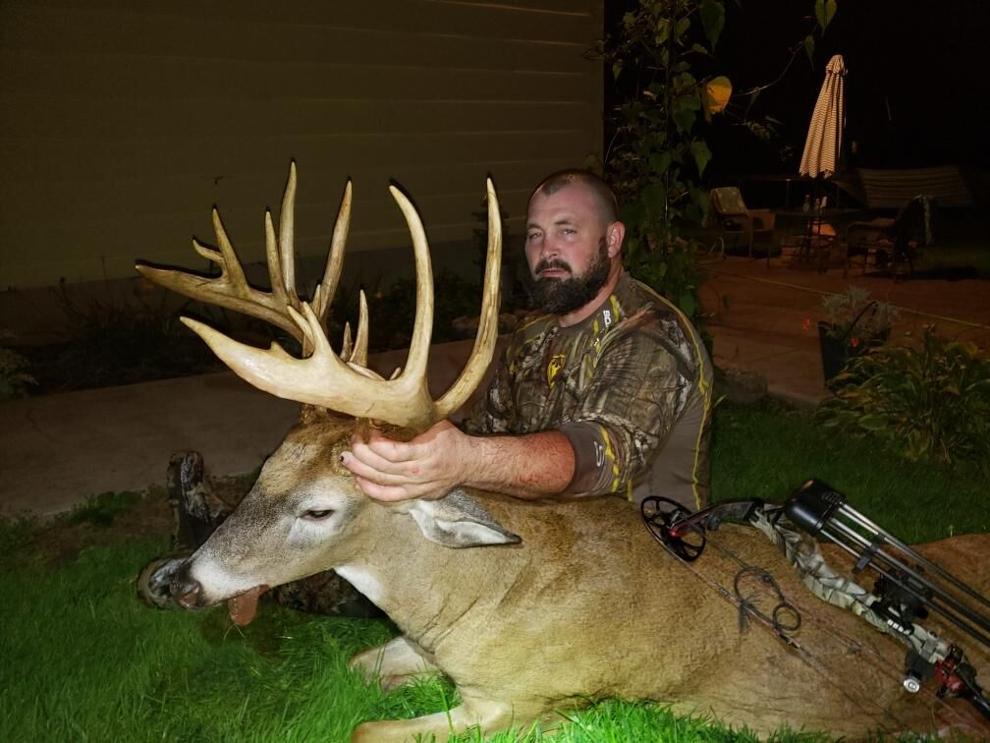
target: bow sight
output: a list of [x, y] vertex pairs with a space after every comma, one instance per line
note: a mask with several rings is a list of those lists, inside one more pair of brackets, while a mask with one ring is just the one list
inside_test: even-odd
[[[699, 559], [707, 544], [706, 532], [717, 530], [723, 520], [752, 525], [780, 546], [806, 583], [829, 588], [817, 593], [829, 602], [845, 606], [877, 628], [897, 638], [908, 646], [902, 686], [911, 693], [918, 692], [929, 678], [938, 684], [936, 695], [964, 697], [990, 720], [990, 702], [977, 682], [975, 671], [958, 646], [944, 641], [919, 623], [935, 612], [990, 650], [989, 600], [848, 505], [844, 496], [818, 480], [809, 480], [781, 506], [771, 505], [757, 499], [718, 504], [694, 513], [672, 500], [653, 496], [644, 499], [640, 509], [648, 530], [669, 552], [687, 563]], [[835, 543], [854, 558], [853, 576], [870, 570], [875, 576], [872, 592], [839, 576], [820, 559], [812, 560], [795, 545], [805, 539], [794, 528]], [[836, 597], [836, 586], [841, 586], [842, 597]]]

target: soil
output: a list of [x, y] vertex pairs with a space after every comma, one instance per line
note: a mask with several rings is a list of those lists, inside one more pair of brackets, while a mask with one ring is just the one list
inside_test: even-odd
[[114, 514], [108, 524], [102, 519], [81, 518], [76, 521], [71, 514], [45, 522], [35, 528], [26, 542], [24, 551], [41, 559], [44, 564], [57, 567], [72, 561], [84, 550], [90, 547], [114, 545], [137, 540], [167, 540], [172, 528], [172, 515], [163, 489], [155, 489], [132, 505]]
[[[122, 506], [106, 508], [87, 506], [38, 524], [31, 528], [24, 545], [24, 552], [40, 559], [44, 564], [55, 567], [71, 562], [85, 549], [96, 546], [105, 546], [143, 540], [160, 540], [167, 545], [173, 533], [174, 520], [165, 488], [155, 487], [140, 495], [135, 494]], [[235, 478], [218, 478], [211, 481], [212, 491], [219, 499], [233, 507], [249, 489], [253, 476]]]

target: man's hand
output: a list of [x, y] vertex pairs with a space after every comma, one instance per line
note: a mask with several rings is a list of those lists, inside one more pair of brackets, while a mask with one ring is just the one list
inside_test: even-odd
[[435, 424], [426, 431], [408, 442], [395, 441], [372, 429], [367, 444], [356, 436], [351, 443], [351, 450], [343, 453], [341, 460], [344, 466], [353, 473], [360, 488], [370, 497], [384, 501], [396, 501], [415, 498], [438, 499], [465, 481], [464, 472], [470, 460], [470, 438], [447, 420]]

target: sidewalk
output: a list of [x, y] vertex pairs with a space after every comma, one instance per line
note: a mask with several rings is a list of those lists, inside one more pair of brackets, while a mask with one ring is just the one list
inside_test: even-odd
[[[296, 418], [299, 405], [260, 393], [228, 372], [0, 403], [0, 514], [11, 515], [25, 510], [46, 515], [69, 509], [89, 496], [111, 490], [141, 490], [152, 484], [163, 485], [169, 454], [183, 449], [199, 449], [214, 475], [230, 475], [251, 471], [274, 449]], [[701, 294], [718, 366], [765, 376], [769, 392], [797, 404], [813, 405], [825, 394], [815, 325], [822, 295], [855, 284], [868, 288], [874, 296], [905, 308], [892, 336], [895, 343], [907, 333], [918, 335], [923, 325], [937, 320], [942, 335], [969, 340], [990, 349], [990, 281], [892, 281], [888, 278], [843, 277], [836, 269], [824, 274], [790, 269], [779, 263], [740, 257], [709, 262]], [[473, 341], [433, 346], [430, 363], [430, 385], [435, 397], [444, 392], [459, 372]], [[404, 351], [373, 355], [371, 366], [387, 376], [406, 359]]]
[[[27, 511], [43, 515], [66, 511], [90, 495], [119, 490], [142, 490], [151, 485], [164, 485], [167, 463], [172, 452], [189, 449], [201, 451], [212, 474], [231, 475], [253, 471], [277, 445], [296, 420], [300, 405], [262, 393], [228, 372], [60, 394], [0, 403], [0, 514], [8, 516]], [[430, 388], [437, 398], [455, 379], [470, 352], [473, 340], [433, 346], [430, 361]], [[405, 362], [405, 351], [371, 355], [370, 366], [386, 376]]]

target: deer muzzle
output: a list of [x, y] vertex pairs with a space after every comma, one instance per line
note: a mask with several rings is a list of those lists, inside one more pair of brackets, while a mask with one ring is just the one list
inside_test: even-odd
[[170, 582], [170, 591], [174, 600], [187, 610], [202, 606], [202, 585], [192, 577], [190, 569], [190, 561], [187, 560], [173, 575]]
[[[174, 573], [168, 586], [172, 597], [179, 605], [188, 610], [202, 608], [218, 602], [209, 600], [205, 595], [201, 583], [192, 576], [190, 568], [191, 560], [187, 560]], [[232, 621], [239, 626], [245, 626], [251, 622], [257, 614], [258, 602], [261, 596], [269, 590], [269, 586], [262, 584], [232, 596], [226, 600], [228, 613]]]

